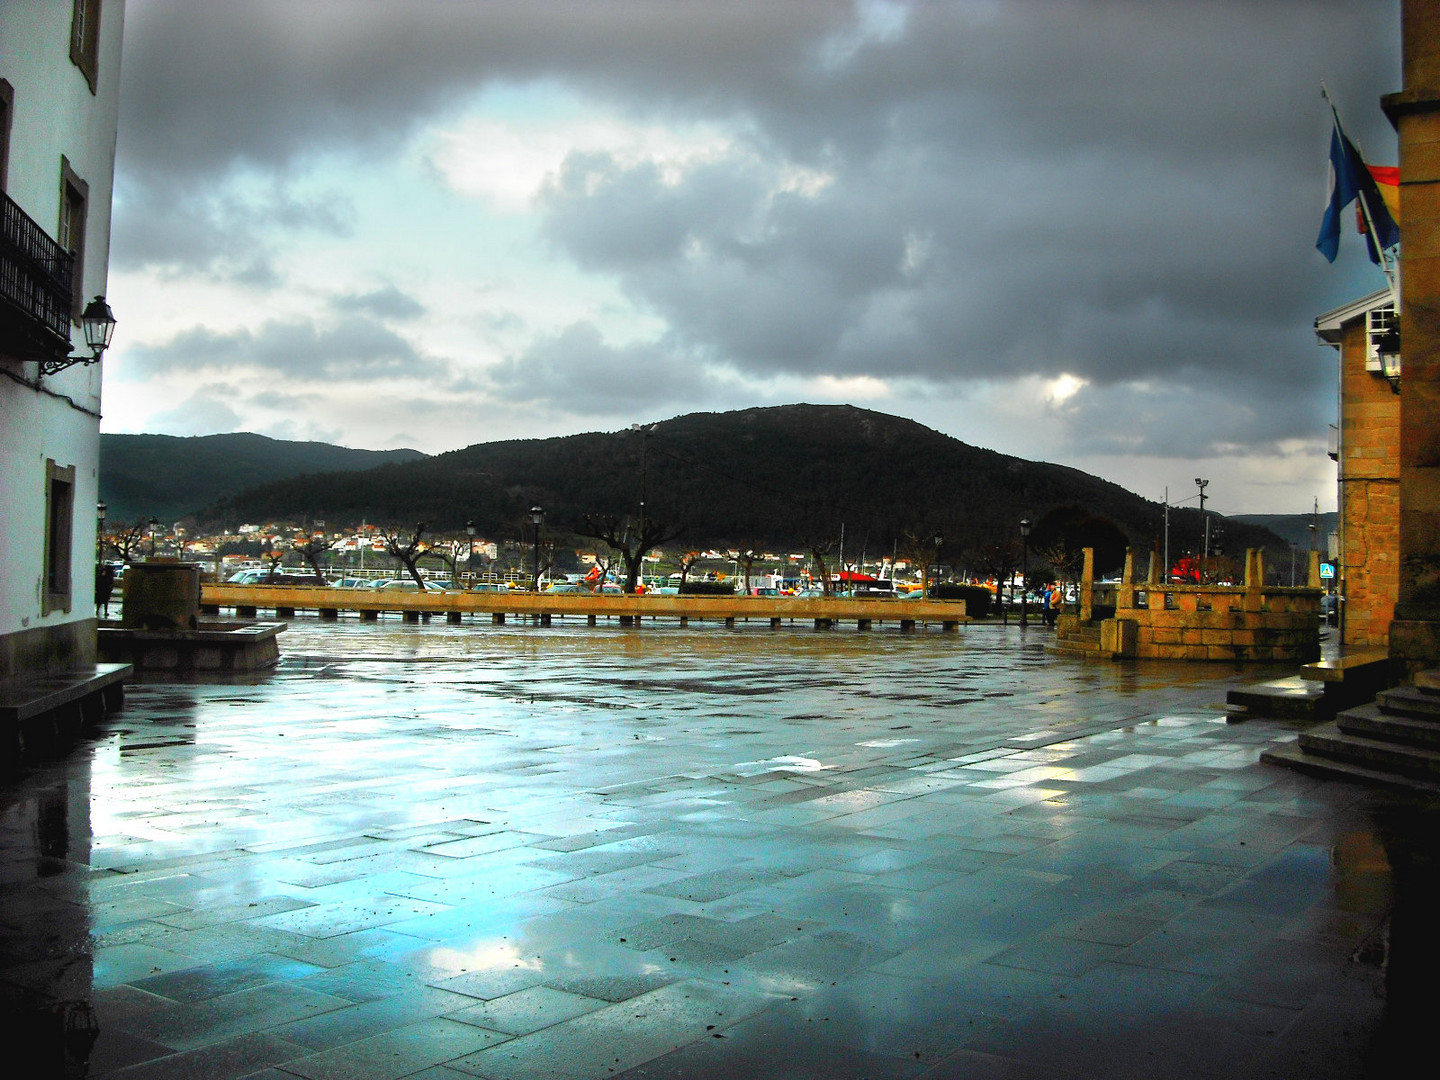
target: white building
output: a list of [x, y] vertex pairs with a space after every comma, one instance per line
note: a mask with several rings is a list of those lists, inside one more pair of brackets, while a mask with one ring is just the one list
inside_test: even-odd
[[106, 290], [124, 0], [0, 0], [0, 678], [93, 667], [96, 650], [94, 587], [101, 364], [65, 362], [91, 358], [80, 316]]

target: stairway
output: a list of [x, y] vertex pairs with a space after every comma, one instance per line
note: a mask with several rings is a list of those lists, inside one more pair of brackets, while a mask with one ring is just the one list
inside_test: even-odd
[[1071, 627], [1062, 627], [1058, 630], [1051, 647], [1054, 651], [1062, 655], [1082, 657], [1092, 657], [1107, 656], [1101, 648], [1101, 629], [1098, 623], [1079, 623]]
[[1417, 674], [1414, 684], [1381, 691], [1373, 702], [1344, 710], [1331, 722], [1318, 725], [1301, 734], [1297, 742], [1265, 751], [1261, 760], [1320, 776], [1440, 794], [1440, 669]]

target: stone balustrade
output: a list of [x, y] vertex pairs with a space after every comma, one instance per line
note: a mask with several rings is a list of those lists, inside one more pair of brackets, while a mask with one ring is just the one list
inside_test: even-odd
[[1318, 553], [1312, 553], [1310, 580], [1306, 587], [1264, 586], [1263, 552], [1253, 549], [1246, 552], [1245, 579], [1241, 585], [1176, 584], [1161, 581], [1160, 560], [1153, 553], [1145, 580], [1136, 579], [1133, 552], [1127, 551], [1124, 573], [1118, 583], [1095, 583], [1092, 552], [1087, 550], [1080, 592], [1080, 613], [1060, 616], [1057, 622], [1057, 648], [1068, 651], [1118, 658], [1172, 659], [1198, 661], [1266, 661], [1309, 662], [1319, 658], [1320, 595]]

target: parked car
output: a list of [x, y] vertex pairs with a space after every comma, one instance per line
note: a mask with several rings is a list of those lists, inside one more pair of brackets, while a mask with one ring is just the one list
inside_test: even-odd
[[503, 593], [512, 591], [513, 587], [507, 583], [479, 583], [472, 587], [471, 591], [482, 593]]
[[308, 572], [287, 571], [278, 569], [273, 572], [265, 569], [252, 569], [240, 570], [226, 581], [227, 584], [256, 585], [265, 584], [286, 585], [315, 584], [315, 578]]
[[[375, 585], [376, 589], [391, 591], [406, 591], [419, 592], [421, 588], [411, 579], [391, 579]], [[446, 591], [445, 583], [429, 580], [425, 581], [425, 592], [442, 592]]]

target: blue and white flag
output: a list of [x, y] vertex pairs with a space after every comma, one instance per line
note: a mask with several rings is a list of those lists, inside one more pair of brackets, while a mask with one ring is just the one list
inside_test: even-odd
[[1367, 233], [1367, 243], [1372, 261], [1379, 263], [1379, 252], [1392, 247], [1400, 241], [1399, 227], [1390, 213], [1362, 156], [1344, 133], [1337, 114], [1332, 107], [1333, 128], [1329, 158], [1330, 194], [1316, 246], [1331, 263], [1338, 254], [1343, 210], [1359, 197], [1362, 204], [1362, 211], [1373, 225], [1373, 238]]

